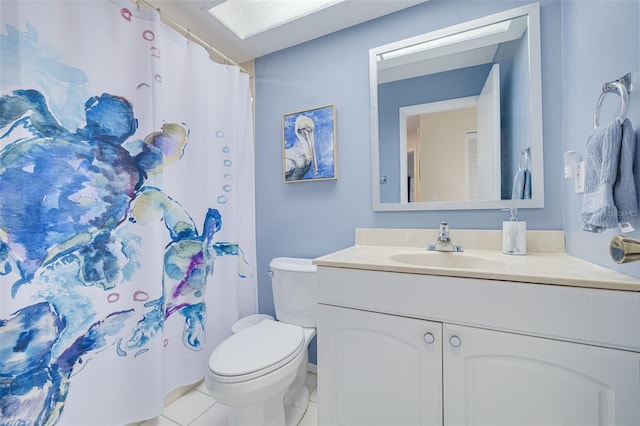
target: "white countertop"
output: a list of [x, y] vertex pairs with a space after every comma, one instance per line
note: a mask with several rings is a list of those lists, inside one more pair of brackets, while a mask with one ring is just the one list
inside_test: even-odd
[[464, 253], [436, 253], [441, 256], [455, 256], [459, 254], [487, 259], [487, 264], [474, 268], [422, 266], [398, 262], [389, 258], [393, 255], [426, 253], [426, 243], [433, 243], [438, 230], [371, 230], [357, 229], [356, 234], [356, 244], [349, 248], [314, 259], [313, 264], [320, 266], [432, 275], [439, 275], [496, 280], [620, 290], [640, 292], [640, 280], [568, 255], [564, 251], [564, 235], [562, 231], [528, 231], [527, 236], [527, 255], [522, 256], [506, 255], [496, 245], [501, 243], [501, 231], [475, 231], [465, 230], [451, 231], [452, 243], [463, 245]]

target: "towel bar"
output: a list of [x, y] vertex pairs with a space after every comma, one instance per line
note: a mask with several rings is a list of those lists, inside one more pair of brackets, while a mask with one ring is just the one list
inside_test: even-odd
[[598, 127], [600, 108], [606, 94], [610, 92], [617, 92], [621, 98], [621, 108], [619, 117], [623, 119], [626, 117], [628, 97], [631, 81], [631, 76], [629, 72], [617, 80], [605, 83], [602, 87], [602, 91], [596, 103], [596, 106], [594, 114], [594, 128]]

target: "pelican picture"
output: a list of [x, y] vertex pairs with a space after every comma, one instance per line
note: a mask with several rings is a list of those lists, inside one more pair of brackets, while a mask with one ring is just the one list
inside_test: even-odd
[[284, 138], [283, 161], [284, 182], [293, 182], [322, 179], [336, 179], [335, 136], [335, 109], [333, 105], [283, 115], [283, 134]]

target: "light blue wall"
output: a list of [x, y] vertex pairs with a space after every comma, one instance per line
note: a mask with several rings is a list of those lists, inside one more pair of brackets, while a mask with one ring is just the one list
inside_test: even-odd
[[[628, 72], [632, 73], [634, 88], [629, 98], [628, 116], [637, 133], [640, 129], [640, 79], [640, 0], [614, 1], [575, 1], [563, 1], [563, 59], [564, 65], [562, 81], [563, 98], [563, 125], [561, 142], [564, 150], [572, 150], [584, 156], [584, 146], [593, 129], [593, 117], [595, 105], [603, 83], [616, 79]], [[580, 213], [583, 196], [575, 193], [572, 181], [562, 181], [563, 225], [566, 232], [568, 251], [573, 255], [636, 277], [640, 277], [640, 262], [618, 265], [611, 260], [608, 252], [608, 246], [612, 236], [620, 232], [615, 229], [597, 235], [581, 231]], [[619, 112], [620, 98], [614, 94], [608, 94], [605, 99], [600, 117], [600, 125], [606, 125]], [[637, 152], [635, 177], [639, 177], [640, 152]], [[634, 238], [640, 238], [640, 231], [628, 235]], [[636, 229], [640, 229], [640, 224], [635, 223]]]
[[[403, 228], [436, 228], [440, 221], [447, 220], [455, 234], [455, 229], [499, 229], [508, 214], [500, 211], [373, 212], [371, 207], [368, 49], [397, 40], [527, 4], [523, 1], [486, 1], [432, 0], [418, 6], [281, 51], [256, 59], [256, 190], [258, 267], [259, 307], [261, 312], [274, 313], [269, 277], [266, 273], [270, 259], [280, 256], [315, 257], [353, 245], [355, 228], [370, 227]], [[527, 222], [528, 229], [568, 230], [569, 252], [597, 263], [608, 263], [607, 245], [612, 233], [601, 236], [586, 235], [579, 228], [580, 197], [571, 192], [570, 182], [562, 179], [562, 153], [569, 148], [581, 152], [590, 129], [592, 109], [604, 81], [632, 71], [637, 85], [640, 71], [638, 67], [638, 0], [617, 2], [608, 0], [572, 1], [545, 0], [541, 2], [542, 86], [545, 169], [545, 208], [520, 211], [520, 217]], [[282, 183], [282, 115], [329, 104], [335, 104], [337, 112], [337, 137], [338, 179], [333, 181]], [[630, 115], [635, 124], [640, 122], [637, 92], [632, 98]], [[640, 277], [640, 265], [621, 266], [624, 272]], [[312, 346], [310, 361], [315, 363], [315, 351]]]

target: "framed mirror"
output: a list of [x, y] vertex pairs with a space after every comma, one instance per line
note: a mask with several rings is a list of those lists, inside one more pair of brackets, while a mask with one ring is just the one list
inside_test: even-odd
[[544, 204], [539, 5], [536, 3], [370, 49], [371, 143], [373, 209], [377, 211], [542, 208]]

